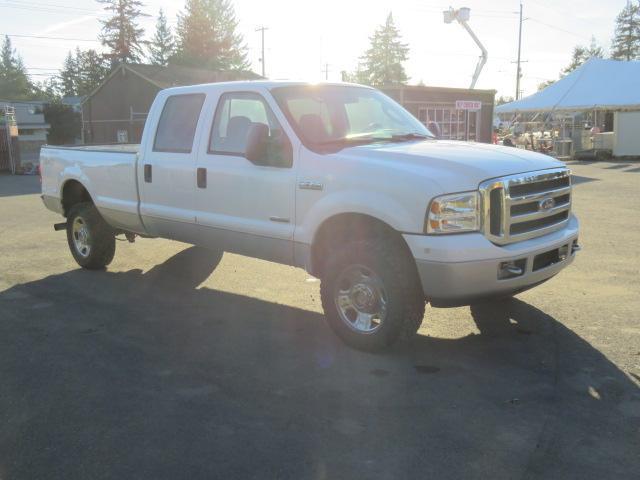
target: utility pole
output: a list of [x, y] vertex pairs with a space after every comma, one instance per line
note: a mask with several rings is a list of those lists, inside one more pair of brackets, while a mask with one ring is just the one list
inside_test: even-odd
[[519, 16], [519, 30], [518, 45], [517, 66], [516, 85], [516, 89], [515, 100], [518, 100], [520, 97], [520, 89], [521, 67], [521, 47], [522, 31], [523, 17], [522, 19], [523, 8], [522, 3], [520, 3]]
[[325, 63], [324, 74], [325, 72], [325, 81], [328, 81], [329, 68], [329, 64], [327, 63]]
[[265, 69], [265, 30], [268, 30], [268, 28], [264, 26], [259, 26], [261, 27], [256, 28], [255, 32], [260, 31], [261, 33], [261, 56], [260, 60], [262, 67], [262, 77], [266, 78]]

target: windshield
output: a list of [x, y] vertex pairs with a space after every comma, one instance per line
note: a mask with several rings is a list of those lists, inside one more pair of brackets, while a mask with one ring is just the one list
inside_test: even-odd
[[272, 94], [305, 145], [312, 148], [321, 146], [358, 144], [380, 142], [406, 141], [434, 137], [432, 133], [412, 115], [394, 101], [377, 90], [353, 86], [319, 85], [300, 85], [302, 86], [279, 87], [272, 90]]

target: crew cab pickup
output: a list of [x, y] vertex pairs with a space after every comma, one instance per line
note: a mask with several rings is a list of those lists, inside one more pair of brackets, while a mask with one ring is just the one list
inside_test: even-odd
[[64, 147], [45, 146], [41, 152], [42, 196], [45, 206], [67, 218], [57, 229], [66, 229], [71, 254], [82, 268], [104, 269], [115, 255], [115, 235], [160, 237], [300, 267], [321, 279], [322, 304], [330, 327], [349, 345], [372, 350], [383, 348], [400, 337], [415, 334], [423, 319], [426, 301], [435, 306], [465, 305], [485, 298], [510, 296], [548, 280], [572, 262], [578, 246], [578, 221], [571, 212], [572, 190], [570, 173], [564, 164], [549, 156], [514, 148], [436, 139], [425, 126], [398, 104], [375, 89], [356, 85], [259, 81], [222, 83], [173, 88], [159, 92], [149, 112], [140, 144]]

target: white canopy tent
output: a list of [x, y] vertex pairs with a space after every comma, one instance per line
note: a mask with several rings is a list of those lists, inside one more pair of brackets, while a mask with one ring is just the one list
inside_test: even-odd
[[[545, 123], [554, 118], [562, 125], [561, 129], [566, 137], [570, 135], [576, 149], [585, 149], [586, 139], [590, 142], [586, 148], [600, 149], [609, 151], [615, 156], [640, 156], [640, 67], [640, 61], [622, 61], [599, 59], [591, 59], [568, 75], [542, 90], [525, 98], [495, 107], [495, 113], [503, 118], [507, 115], [513, 115], [514, 119], [523, 117], [527, 118], [543, 119]], [[588, 130], [585, 136], [584, 125], [571, 125], [568, 131], [565, 119], [577, 116], [581, 118], [583, 113], [593, 120], [608, 115], [612, 116], [613, 131], [608, 133], [596, 133], [590, 136]], [[594, 120], [593, 125], [601, 124]]]
[[538, 112], [557, 112], [568, 111], [573, 112], [598, 109], [611, 111], [632, 110], [640, 110], [640, 61], [622, 61], [599, 59], [591, 59], [568, 75], [539, 92], [519, 100], [495, 107], [495, 113]]

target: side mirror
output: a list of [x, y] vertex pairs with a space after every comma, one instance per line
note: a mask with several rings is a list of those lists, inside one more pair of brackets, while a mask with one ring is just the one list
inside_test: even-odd
[[269, 132], [269, 129], [267, 125], [260, 123], [253, 123], [250, 127], [247, 136], [245, 152], [245, 158], [253, 163], [263, 163], [266, 156]]
[[427, 127], [436, 138], [437, 139], [441, 139], [442, 135], [441, 129], [438, 123], [434, 121], [429, 121]]

